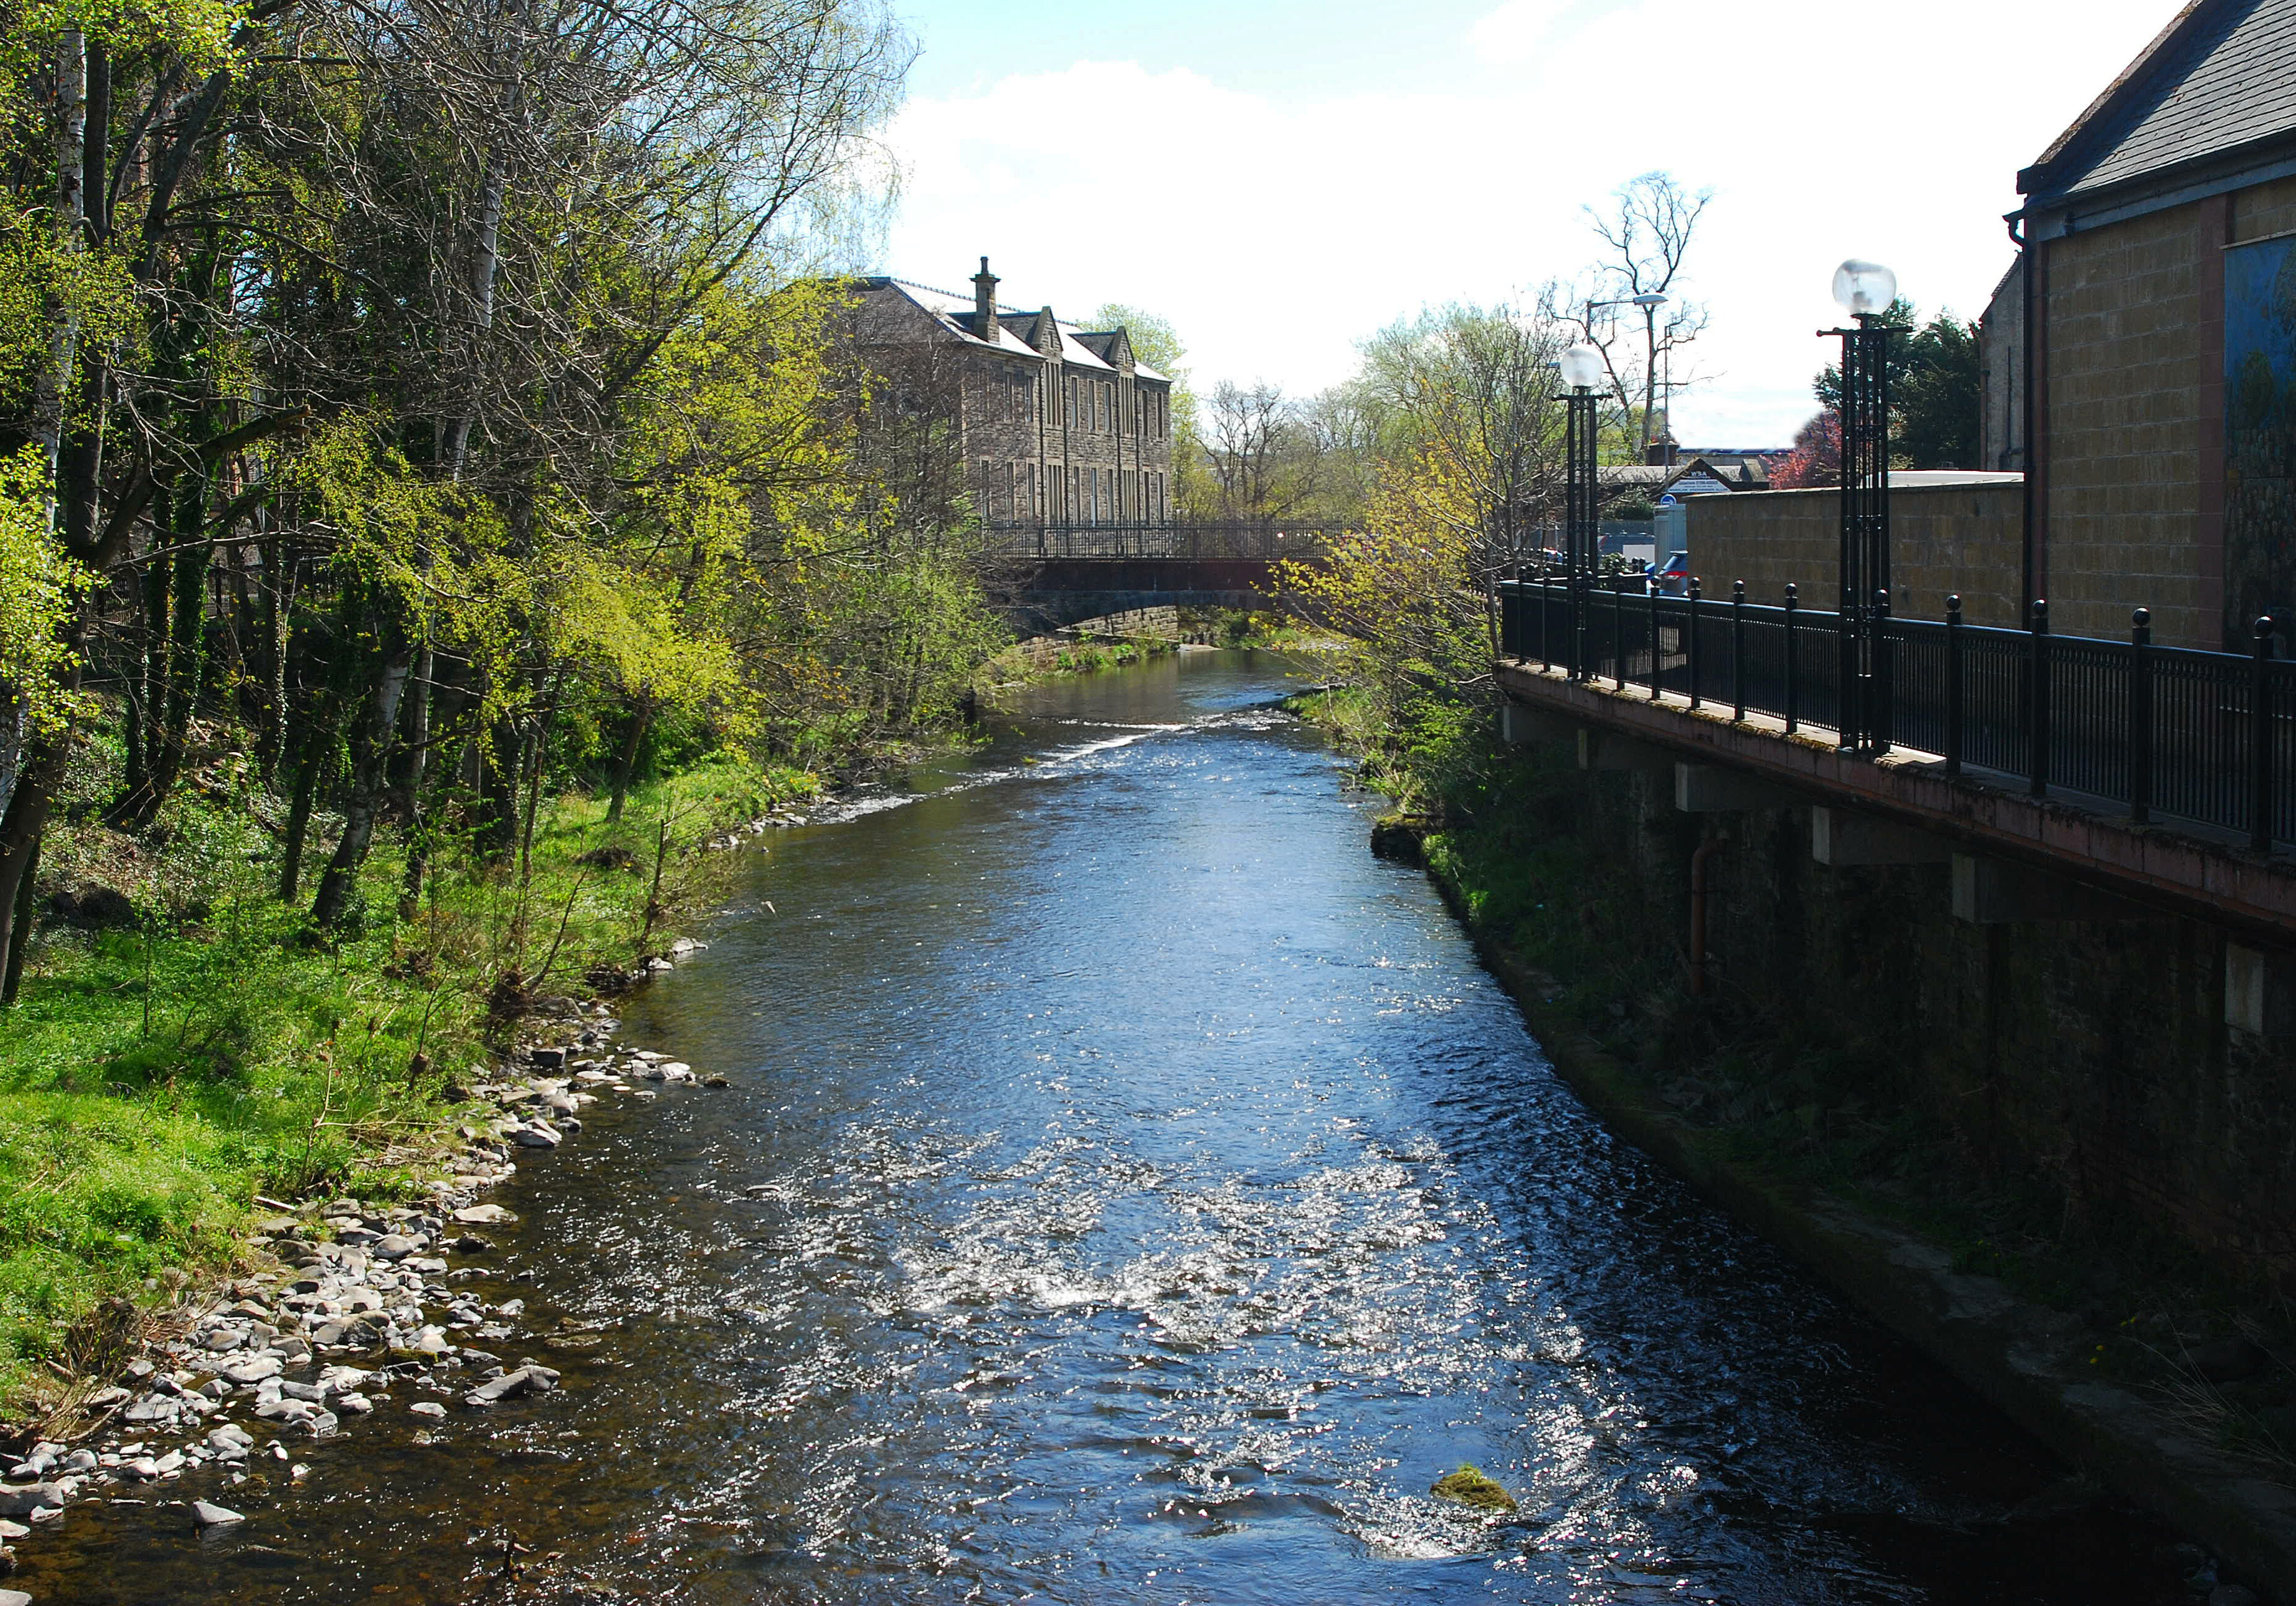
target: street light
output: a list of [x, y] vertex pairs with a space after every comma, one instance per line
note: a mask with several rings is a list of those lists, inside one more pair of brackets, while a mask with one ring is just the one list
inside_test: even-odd
[[1596, 390], [1608, 372], [1602, 352], [1591, 344], [1580, 343], [1565, 349], [1557, 365], [1566, 387], [1566, 462], [1565, 552], [1570, 590], [1571, 627], [1567, 668], [1570, 679], [1586, 679], [1587, 666], [1584, 647], [1585, 619], [1598, 537], [1596, 478]]
[[1889, 750], [1892, 661], [1887, 627], [1890, 607], [1889, 431], [1887, 369], [1890, 326], [1881, 320], [1897, 299], [1897, 275], [1884, 266], [1853, 258], [1841, 263], [1833, 277], [1833, 297], [1855, 319], [1855, 326], [1820, 332], [1842, 339], [1841, 406], [1840, 616], [1841, 745], [1845, 750], [1878, 754]]

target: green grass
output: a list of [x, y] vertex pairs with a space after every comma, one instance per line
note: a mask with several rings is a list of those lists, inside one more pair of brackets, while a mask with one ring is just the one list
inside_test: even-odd
[[[694, 847], [780, 799], [808, 792], [811, 776], [718, 761], [632, 794], [620, 823], [607, 826], [603, 801], [572, 793], [542, 807], [529, 873], [447, 853], [415, 920], [391, 919], [404, 863], [395, 843], [380, 844], [361, 881], [359, 928], [325, 941], [269, 891], [278, 868], [260, 798], [194, 798], [171, 807], [147, 838], [133, 840], [85, 823], [52, 827], [42, 885], [93, 877], [130, 891], [138, 919], [131, 929], [44, 929], [33, 943], [19, 1004], [0, 1026], [0, 1417], [33, 1419], [119, 1325], [118, 1301], [162, 1303], [185, 1279], [229, 1266], [260, 1195], [287, 1200], [323, 1189], [385, 1199], [408, 1191], [423, 1149], [455, 1113], [450, 1090], [517, 1028], [488, 1005], [505, 971], [525, 979], [531, 995], [588, 995], [591, 967], [623, 968], [676, 933], [719, 862]], [[577, 857], [608, 845], [627, 850], [627, 862], [584, 864]], [[656, 851], [666, 844], [659, 906], [649, 922]]]

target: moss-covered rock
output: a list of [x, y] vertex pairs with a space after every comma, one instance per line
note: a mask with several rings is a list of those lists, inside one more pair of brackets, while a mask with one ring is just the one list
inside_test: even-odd
[[1517, 1509], [1517, 1502], [1502, 1486], [1471, 1464], [1465, 1464], [1434, 1482], [1430, 1492], [1437, 1496], [1484, 1511], [1510, 1513]]

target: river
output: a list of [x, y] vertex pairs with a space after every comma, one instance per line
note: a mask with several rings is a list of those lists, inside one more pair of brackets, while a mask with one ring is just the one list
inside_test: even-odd
[[[1266, 706], [1288, 687], [1276, 660], [1208, 652], [1036, 690], [988, 748], [751, 848], [704, 954], [631, 1001], [626, 1035], [734, 1084], [596, 1110], [576, 1143], [521, 1165], [502, 1274], [539, 1326], [603, 1332], [596, 1350], [562, 1358], [563, 1391], [429, 1426], [393, 1405], [299, 1454], [307, 1478], [259, 1458], [257, 1486], [220, 1494], [253, 1520], [195, 1538], [177, 1507], [87, 1504], [22, 1546], [25, 1589], [47, 1602], [603, 1601], [794, 1602], [2135, 1602], [2181, 1598], [2161, 1533], [2098, 1498], [2004, 1420], [1598, 1126], [1562, 1083], [1423, 879], [1365, 851], [1370, 805], [1314, 736]], [[1518, 1496], [1514, 1517], [1489, 1523], [1427, 1492], [1462, 1462], [1479, 1465]]]

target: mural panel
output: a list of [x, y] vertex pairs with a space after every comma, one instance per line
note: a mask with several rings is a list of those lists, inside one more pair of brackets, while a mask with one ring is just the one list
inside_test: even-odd
[[2272, 616], [2283, 643], [2296, 640], [2296, 239], [2284, 238], [2240, 246], [2226, 252], [2225, 407], [2226, 411], [2226, 643], [2233, 651], [2242, 651], [2259, 614]]

